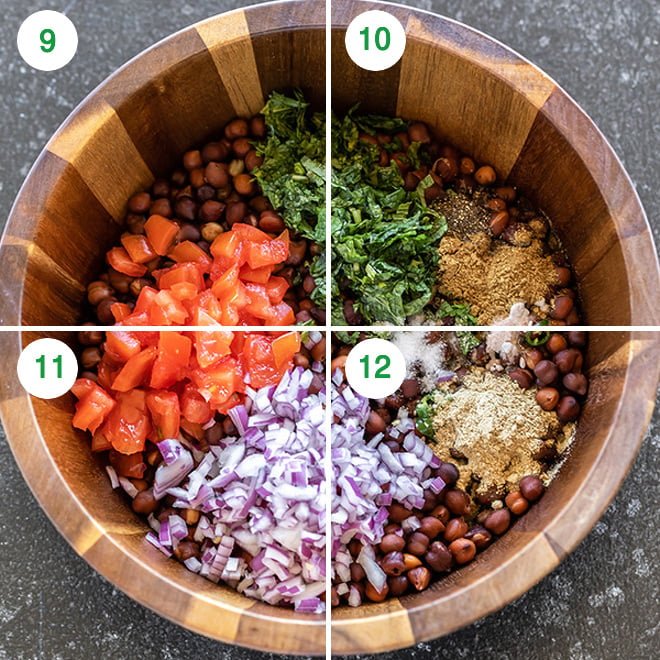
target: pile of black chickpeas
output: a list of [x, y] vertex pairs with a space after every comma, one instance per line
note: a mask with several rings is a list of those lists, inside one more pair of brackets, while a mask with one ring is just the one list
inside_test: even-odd
[[[237, 118], [227, 123], [220, 138], [183, 154], [182, 166], [173, 171], [169, 177], [156, 179], [150, 189], [136, 193], [128, 200], [124, 230], [134, 234], [145, 234], [144, 226], [150, 215], [159, 215], [176, 221], [180, 226], [176, 241], [192, 241], [208, 253], [214, 239], [238, 222], [250, 224], [273, 236], [280, 234], [286, 228], [282, 216], [274, 210], [251, 173], [262, 161], [254, 146], [267, 136], [263, 115], [256, 115], [249, 119]], [[312, 257], [320, 253], [320, 245], [292, 233], [288, 259], [274, 269], [274, 274], [287, 279], [291, 286], [283, 300], [292, 307], [298, 322], [325, 323], [325, 310], [309, 298], [317, 285], [307, 269]], [[142, 277], [130, 277], [110, 267], [87, 286], [88, 320], [105, 325], [114, 324], [114, 318], [110, 309], [113, 303], [122, 302], [133, 305], [142, 288], [154, 285], [153, 271], [173, 265], [167, 257], [159, 257], [145, 264], [148, 272]]]

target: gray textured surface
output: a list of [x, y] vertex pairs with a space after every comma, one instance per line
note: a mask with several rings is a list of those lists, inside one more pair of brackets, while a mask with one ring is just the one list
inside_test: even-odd
[[[656, 529], [660, 526], [657, 485], [660, 415], [656, 412], [652, 428], [633, 470], [617, 498], [587, 539], [554, 573], [508, 608], [440, 641], [381, 656], [381, 660], [451, 658], [660, 658]], [[448, 0], [442, 3], [419, 0], [407, 4], [440, 12], [463, 21], [509, 44], [553, 76], [587, 111], [614, 146], [635, 183], [653, 225], [656, 241], [660, 236], [657, 156], [660, 146], [658, 36], [660, 32], [659, 6], [655, 0], [558, 1], [528, 0]], [[166, 622], [118, 592], [77, 557], [46, 519], [22, 480], [3, 438], [0, 442], [0, 490], [3, 507], [0, 516], [0, 658], [207, 658], [230, 660], [273, 657], [217, 644]], [[160, 38], [195, 21], [232, 7], [250, 4], [204, 0], [174, 1], [43, 2], [1, 2], [0, 79], [0, 218], [3, 222], [24, 176], [50, 134], [88, 92], [123, 62]], [[61, 10], [67, 6], [81, 38], [77, 56], [64, 70], [52, 73], [34, 72], [22, 62], [15, 49], [15, 36], [21, 21], [33, 11], [49, 8]]]

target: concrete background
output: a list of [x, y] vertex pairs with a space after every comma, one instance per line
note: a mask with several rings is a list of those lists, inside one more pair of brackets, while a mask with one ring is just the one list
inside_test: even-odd
[[[470, 627], [435, 642], [380, 656], [380, 660], [454, 658], [660, 658], [658, 631], [658, 547], [656, 531], [660, 524], [657, 484], [660, 417], [657, 411], [645, 444], [625, 485], [591, 534], [557, 570], [512, 605]], [[660, 197], [657, 166], [660, 147], [660, 85], [658, 47], [660, 16], [656, 0], [553, 0], [449, 0], [442, 2], [419, 0], [405, 4], [439, 12], [467, 23], [508, 44], [550, 74], [580, 103], [614, 146], [634, 182], [651, 221], [656, 241], [660, 238]], [[177, 627], [125, 597], [78, 558], [50, 524], [25, 485], [2, 436], [0, 440], [0, 577], [3, 587], [0, 599], [0, 658], [219, 658], [223, 660], [267, 659], [272, 656], [218, 644]], [[203, 0], [116, 0], [112, 2], [32, 0], [24, 3], [1, 1], [0, 48], [0, 194], [0, 222], [4, 222], [22, 180], [49, 136], [83, 97], [122, 63], [159, 39], [204, 17], [250, 3]], [[51, 73], [33, 71], [20, 58], [14, 45], [19, 25], [30, 13], [42, 9], [65, 10], [77, 27], [80, 41], [77, 55], [65, 69]]]

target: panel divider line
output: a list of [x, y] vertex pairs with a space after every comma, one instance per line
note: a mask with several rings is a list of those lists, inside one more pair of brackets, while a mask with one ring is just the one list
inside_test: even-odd
[[331, 160], [332, 139], [331, 129], [332, 93], [331, 58], [331, 39], [332, 11], [331, 0], [325, 0], [325, 54], [326, 58], [325, 77], [325, 192], [325, 286], [326, 296], [325, 305], [326, 317], [325, 321], [326, 359], [326, 404], [324, 425], [326, 434], [325, 441], [325, 522], [326, 548], [325, 567], [326, 571], [325, 626], [325, 660], [331, 660], [332, 654], [331, 635], [332, 609], [331, 599], [332, 577], [332, 537], [331, 530], [333, 467], [331, 456], [332, 450], [332, 424], [331, 337], [331, 282], [332, 200], [331, 177], [332, 173]]

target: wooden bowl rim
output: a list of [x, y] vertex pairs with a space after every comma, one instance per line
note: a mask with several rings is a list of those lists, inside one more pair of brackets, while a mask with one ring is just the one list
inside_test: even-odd
[[[617, 447], [618, 462], [615, 474], [608, 475], [608, 480], [602, 479], [595, 490], [603, 497], [594, 503], [593, 493], [587, 491], [587, 481], [593, 482], [603, 468], [603, 460], [608, 451], [614, 451], [612, 438], [615, 428], [611, 428], [606, 444], [598, 458], [594, 463], [581, 489], [574, 494], [571, 505], [586, 505], [589, 512], [586, 522], [583, 514], [568, 544], [569, 551], [577, 545], [600, 516], [617, 491], [638, 451], [642, 441], [643, 432], [647, 425], [650, 412], [634, 418], [635, 426], [638, 430], [633, 441], [629, 441]], [[60, 531], [59, 518], [53, 514], [52, 502], [45, 500], [40, 490], [39, 473], [23, 459], [19, 460], [16, 449], [18, 431], [23, 434], [26, 430], [22, 428], [14, 433], [8, 433], [8, 442], [30, 487], [46, 513]], [[58, 131], [62, 129], [73, 116], [108, 83], [128, 74], [133, 66], [138, 66], [141, 57], [180, 35], [196, 29], [197, 23], [169, 36], [134, 57], [93, 90], [74, 110]], [[409, 612], [427, 612], [437, 606], [437, 602], [394, 613], [388, 611], [372, 616], [352, 619], [336, 618], [333, 625], [340, 637], [343, 626], [350, 625], [368, 626], [384, 619], [390, 622]], [[511, 582], [512, 587], [503, 597], [502, 601], [494, 607], [484, 607], [482, 611], [472, 611], [461, 625], [465, 625], [509, 602], [529, 588], [550, 571], [556, 564], [541, 567], [529, 580], [525, 586], [515, 588], [515, 582]], [[635, 203], [648, 229], [648, 223], [637, 194], [615, 153], [592, 121], [558, 85], [556, 90], [568, 100], [571, 108], [590, 124], [610, 151], [618, 164], [633, 197]], [[445, 18], [433, 13], [388, 3], [370, 3], [375, 6], [393, 6], [410, 13], [421, 13], [450, 23], [460, 30], [466, 30], [497, 45], [526, 64], [527, 60], [496, 40], [457, 21]], [[648, 372], [647, 379], [633, 383], [627, 382], [628, 387], [623, 391], [618, 413], [630, 399], [641, 392], [655, 391], [660, 373], [660, 366]], [[163, 611], [163, 602], [155, 604], [148, 597], [143, 598], [138, 594], [132, 593], [129, 584], [122, 585], [118, 580], [109, 578], [115, 584], [133, 598], [162, 615], [180, 624], [192, 627], [187, 623]], [[277, 625], [291, 626], [291, 620], [256, 612], [237, 610], [227, 603], [226, 609], [254, 619], [255, 623], [262, 620], [276, 621]], [[400, 647], [392, 639], [383, 640], [373, 637], [371, 646], [366, 646], [346, 652], [367, 652], [382, 651]], [[259, 10], [266, 5], [278, 5], [283, 4], [303, 6], [307, 3], [297, 0], [293, 2], [272, 2], [226, 13], [207, 19], [202, 22], [219, 21], [230, 14]], [[31, 403], [26, 395], [22, 395], [32, 411], [29, 422], [32, 426], [33, 442], [47, 453]], [[267, 645], [272, 640], [255, 637], [253, 648], [260, 648], [264, 650], [280, 650]], [[525, 554], [527, 547], [513, 557], [496, 572], [500, 574], [511, 571], [513, 560]], [[450, 628], [415, 638], [419, 641], [450, 632]], [[305, 626], [312, 625], [317, 628], [323, 625], [322, 619], [311, 620], [307, 617], [304, 621]], [[9, 418], [8, 404], [6, 400], [1, 407], [3, 421]], [[280, 26], [256, 34], [265, 34], [293, 28]], [[85, 557], [88, 562], [104, 576], [105, 572], [96, 565], [92, 559]], [[58, 472], [59, 485], [68, 491], [68, 485]], [[479, 583], [492, 579], [496, 573], [490, 573], [480, 578]], [[631, 340], [641, 340], [643, 333], [630, 333]], [[26, 183], [43, 156], [43, 152], [26, 178]], [[110, 538], [112, 546], [123, 555], [127, 554]], [[549, 79], [549, 76], [533, 65], [529, 64], [537, 73]], [[318, 649], [300, 650], [300, 653], [320, 653]], [[14, 204], [6, 231], [10, 227], [16, 204]], [[237, 640], [215, 636], [216, 638], [233, 643]], [[69, 492], [75, 501], [84, 512], [84, 506]], [[566, 511], [567, 506], [555, 516], [554, 521]], [[209, 635], [209, 631], [193, 628], [198, 632]], [[185, 590], [181, 585], [173, 585], [176, 589]], [[648, 235], [653, 246], [652, 234], [649, 230]], [[24, 183], [17, 197], [17, 201], [23, 191]], [[655, 268], [657, 280], [657, 258], [656, 254]], [[307, 25], [294, 28], [299, 29], [313, 26]], [[317, 24], [318, 29], [323, 29], [323, 25]], [[460, 598], [460, 593], [451, 598]], [[278, 608], [272, 608], [274, 615]], [[128, 556], [132, 561], [136, 561], [133, 557]], [[140, 564], [144, 569], [148, 565]], [[11, 333], [0, 333], [6, 336]], [[564, 134], [565, 140], [570, 138]], [[15, 406], [15, 398], [11, 403]], [[71, 544], [71, 539], [65, 536]], [[15, 425], [10, 423], [9, 428]], [[631, 391], [634, 387], [635, 393]]]

